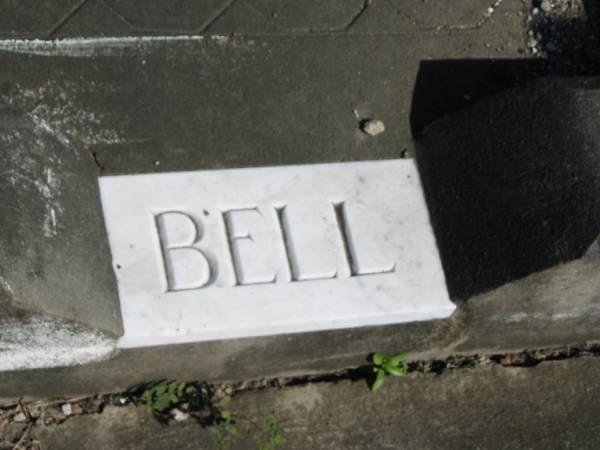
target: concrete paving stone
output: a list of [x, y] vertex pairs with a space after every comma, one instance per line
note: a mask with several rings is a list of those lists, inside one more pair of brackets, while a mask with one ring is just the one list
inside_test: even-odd
[[68, 17], [71, 11], [76, 8], [79, 2], [78, 0], [47, 0], [43, 1], [27, 0], [22, 1], [2, 0], [0, 3], [0, 36], [4, 38], [17, 38], [48, 37], [55, 26], [61, 22], [66, 17]]
[[[41, 118], [61, 132], [91, 149], [105, 173], [127, 173], [375, 159], [398, 157], [412, 150], [410, 119], [415, 81], [422, 58], [486, 58], [490, 51], [471, 35], [425, 36], [414, 34], [411, 39], [394, 37], [301, 36], [248, 38], [207, 37], [182, 41], [71, 42], [56, 45], [3, 43], [0, 57], [4, 70], [0, 76], [1, 100]], [[386, 132], [373, 138], [360, 131], [360, 120], [374, 117], [384, 121]]]
[[174, 34], [200, 33], [206, 31], [207, 26], [228, 9], [234, 1], [228, 0], [211, 0], [199, 2], [191, 0], [179, 0], [170, 2], [129, 0], [104, 0], [104, 5], [111, 9], [117, 17], [130, 25], [129, 34], [159, 34], [163, 33]]
[[450, 6], [442, 0], [436, 0], [423, 2], [419, 0], [388, 0], [373, 2], [372, 6], [365, 9], [363, 13], [348, 31], [354, 33], [409, 33], [417, 31], [425, 32], [438, 31], [481, 31], [480, 35], [483, 40], [486, 34], [495, 32], [506, 33], [516, 23], [522, 23], [526, 5], [521, 0], [506, 0], [498, 2], [491, 2], [484, 0], [472, 0], [456, 2]]
[[503, 31], [523, 22], [522, 14], [526, 6], [519, 0], [505, 0], [494, 3], [484, 0], [469, 0], [449, 5], [441, 0], [424, 2], [417, 0], [404, 1], [380, 0], [338, 0], [325, 2], [314, 0], [299, 2], [288, 0], [212, 0], [199, 3], [188, 0], [166, 3], [157, 1], [81, 0], [77, 2], [62, 2], [69, 7], [52, 7], [51, 2], [43, 2], [41, 9], [28, 2], [20, 2], [17, 8], [13, 2], [0, 3], [0, 11], [5, 12], [0, 27], [0, 36], [40, 38], [61, 37], [86, 37], [161, 34], [169, 35], [206, 33], [219, 34], [357, 33], [400, 34], [446, 30], [468, 30]]
[[[242, 416], [257, 419], [273, 409], [279, 413], [281, 433], [285, 439], [284, 449], [464, 449], [508, 450], [531, 449], [597, 449], [600, 445], [600, 429], [597, 422], [600, 390], [600, 358], [585, 357], [560, 361], [546, 362], [527, 368], [487, 366], [470, 369], [448, 370], [441, 374], [414, 374], [406, 377], [386, 380], [380, 392], [373, 394], [363, 381], [354, 382], [322, 383], [264, 391], [244, 393], [234, 397], [230, 410]], [[190, 420], [165, 426], [158, 423], [140, 407], [108, 407], [103, 413], [72, 418], [58, 426], [33, 428], [33, 432], [45, 448], [60, 449], [86, 449], [109, 448], [132, 450], [136, 449], [215, 448], [211, 431]], [[248, 438], [234, 442], [233, 449], [256, 448]]]
[[207, 31], [211, 33], [230, 33], [234, 32], [243, 34], [266, 33], [315, 33], [343, 32], [352, 27], [355, 21], [367, 9], [365, 0], [352, 0], [323, 2], [316, 0], [310, 0], [302, 2], [271, 0], [238, 1], [233, 2], [227, 10], [211, 24]]
[[57, 23], [49, 36], [53, 38], [58, 39], [69, 37], [94, 36], [100, 37], [105, 36], [126, 36], [132, 34], [132, 25], [116, 11], [103, 2], [97, 1], [86, 1], [68, 18], [64, 18], [63, 22]]

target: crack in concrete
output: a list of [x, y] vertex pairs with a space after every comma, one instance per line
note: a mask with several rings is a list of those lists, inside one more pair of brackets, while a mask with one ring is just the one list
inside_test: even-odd
[[[181, 29], [144, 27], [136, 26], [132, 20], [126, 17], [113, 7], [103, 0], [96, 0], [115, 17], [126, 25], [133, 33], [164, 33], [169, 35], [184, 34], [206, 34], [214, 24], [226, 14], [236, 4], [243, 3], [251, 8], [256, 13], [265, 16], [248, 2], [241, 0], [228, 0], [209, 18], [201, 25], [192, 29]], [[237, 35], [282, 37], [289, 36], [343, 34], [353, 29], [356, 24], [365, 14], [373, 4], [373, 0], [365, 0], [359, 10], [343, 26], [332, 28], [303, 28], [291, 31], [272, 33], [243, 33], [233, 32]], [[446, 31], [450, 32], [479, 30], [494, 14], [504, 0], [496, 0], [486, 11], [477, 22], [470, 24], [438, 25], [427, 26], [419, 23], [418, 19], [413, 15], [399, 11], [406, 19], [412, 22], [419, 31]], [[89, 0], [80, 0], [57, 22], [45, 33], [46, 39], [50, 39], [72, 19], [77, 13]], [[356, 34], [360, 36], [390, 36], [411, 34], [407, 32], [368, 32]], [[15, 32], [12, 36], [28, 36], [32, 33], [24, 32]], [[385, 0], [393, 7], [391, 0]]]
[[373, 1], [374, 0], [364, 0], [363, 4], [361, 8], [349, 21], [346, 25], [342, 27], [339, 31], [347, 31], [351, 29], [356, 23], [365, 13], [367, 10], [371, 5]]
[[224, 3], [220, 9], [210, 18], [202, 25], [199, 28], [197, 32], [199, 34], [206, 33], [214, 23], [224, 16], [227, 12], [238, 0], [229, 0]]
[[259, 10], [255, 5], [252, 5], [252, 3], [245, 0], [240, 0], [240, 2], [241, 2], [245, 5], [253, 12], [259, 17], [263, 18], [267, 16], [265, 14], [264, 12]]
[[61, 19], [52, 26], [48, 32], [47, 38], [50, 38], [59, 30], [69, 21], [74, 17], [79, 10], [89, 1], [87, 0], [81, 0], [73, 6]]
[[103, 0], [97, 0], [103, 7], [109, 11], [122, 22], [126, 25], [131, 29], [133, 30], [140, 31], [130, 20], [123, 15], [117, 10]]
[[98, 168], [99, 169], [101, 174], [104, 172], [105, 168], [100, 162], [98, 158], [97, 152], [90, 150], [90, 154], [94, 163]]
[[[423, 31], [470, 31], [479, 29], [489, 21], [496, 11], [501, 5], [504, 0], [495, 0], [495, 2], [485, 11], [477, 22], [471, 24], [437, 25], [433, 25], [427, 26], [420, 24], [417, 18], [410, 14], [401, 11], [397, 11], [405, 18], [413, 23], [418, 30]], [[385, 0], [390, 6], [395, 7], [391, 0]]]
[[[515, 352], [482, 354], [452, 355], [443, 359], [435, 359], [409, 360], [406, 364], [406, 374], [417, 373], [439, 375], [450, 370], [474, 369], [480, 367], [492, 366], [530, 368], [545, 362], [553, 362], [576, 358], [595, 357], [600, 357], [600, 343], [594, 342], [559, 347], [534, 349]], [[280, 377], [268, 377], [254, 380], [222, 383], [190, 382], [186, 384], [207, 386], [217, 395], [234, 395], [244, 392], [253, 392], [287, 388], [319, 383], [336, 383], [342, 381], [366, 381], [372, 376], [372, 364], [365, 364], [361, 366], [326, 373]], [[128, 402], [135, 402], [147, 387], [157, 384], [155, 381], [137, 385], [123, 392], [88, 396], [80, 396], [75, 399], [52, 400], [52, 404], [103, 397], [107, 401], [116, 397], [128, 397]], [[17, 401], [0, 405], [0, 418], [5, 410], [13, 407], [21, 402]], [[39, 400], [30, 403], [37, 404]]]
[[[226, 384], [212, 384], [205, 382], [194, 382], [184, 383], [183, 393], [165, 408], [158, 410], [153, 408], [151, 413], [160, 422], [166, 425], [173, 420], [185, 420], [191, 418], [203, 427], [210, 427], [223, 422], [223, 413], [229, 400], [239, 394], [246, 393], [256, 393], [293, 388], [306, 387], [297, 393], [310, 403], [310, 386], [319, 383], [331, 383], [364, 381], [373, 375], [371, 364], [359, 367], [327, 374], [265, 379]], [[21, 399], [0, 406], [0, 448], [5, 441], [1, 441], [3, 428], [22, 424], [21, 435], [17, 434], [14, 440], [35, 442], [35, 437], [29, 434], [33, 427], [56, 426], [78, 416], [103, 414], [107, 411], [114, 411], [115, 407], [123, 408], [132, 407], [137, 409], [148, 402], [144, 399], [149, 391], [173, 383], [166, 380], [137, 385], [126, 391], [109, 394], [32, 401], [25, 403]], [[475, 369], [479, 366], [520, 367], [526, 369], [546, 361], [557, 361], [575, 358], [600, 356], [600, 344], [589, 343], [575, 346], [500, 354], [483, 355], [452, 356], [444, 360], [412, 361], [407, 364], [407, 373], [420, 372], [430, 377], [434, 377], [448, 370]], [[494, 414], [493, 419], [506, 412], [503, 409]], [[186, 419], [178, 419], [177, 413], [187, 415]], [[419, 378], [411, 377], [411, 383], [418, 382]]]

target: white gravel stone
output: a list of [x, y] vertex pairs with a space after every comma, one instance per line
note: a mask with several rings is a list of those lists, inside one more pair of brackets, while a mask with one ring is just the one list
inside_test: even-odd
[[376, 136], [384, 132], [385, 131], [385, 127], [384, 123], [380, 120], [376, 119], [371, 119], [373, 120], [369, 120], [364, 124], [363, 129], [363, 131], [367, 134], [371, 136]]
[[187, 420], [190, 416], [191, 415], [176, 408], [170, 411], [175, 421], [181, 422]]
[[69, 416], [73, 414], [72, 405], [68, 403], [66, 403], [61, 406], [61, 410], [65, 416]]
[[16, 423], [21, 423], [26, 422], [27, 418], [25, 414], [21, 412], [19, 412], [13, 417], [13, 421]]
[[545, 0], [540, 4], [540, 8], [545, 12], [549, 12], [552, 10], [552, 6], [549, 1]]

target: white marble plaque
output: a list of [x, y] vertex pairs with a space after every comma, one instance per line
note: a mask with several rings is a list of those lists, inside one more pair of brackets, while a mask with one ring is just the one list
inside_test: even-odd
[[134, 347], [397, 323], [448, 317], [455, 308], [449, 297], [418, 174], [413, 160], [359, 162], [100, 177], [101, 196], [117, 280], [125, 331], [120, 347]]

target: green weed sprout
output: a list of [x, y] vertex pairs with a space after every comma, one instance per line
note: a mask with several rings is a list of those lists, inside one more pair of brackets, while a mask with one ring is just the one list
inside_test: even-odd
[[386, 376], [404, 376], [407, 372], [406, 353], [400, 353], [387, 357], [379, 353], [374, 353], [371, 358], [373, 366], [372, 368], [375, 375], [375, 379], [371, 386], [371, 390], [374, 392], [378, 391], [381, 387], [384, 381]]
[[174, 382], [163, 383], [153, 386], [145, 391], [142, 397], [142, 402], [149, 411], [158, 414], [162, 413], [181, 402], [185, 392], [186, 384]]

